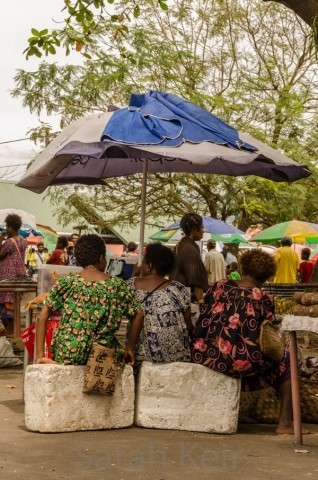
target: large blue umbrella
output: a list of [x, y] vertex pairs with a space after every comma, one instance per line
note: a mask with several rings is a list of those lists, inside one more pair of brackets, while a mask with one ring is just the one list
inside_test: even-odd
[[63, 130], [32, 163], [17, 185], [41, 194], [49, 185], [80, 183], [89, 185], [102, 184], [104, 179], [140, 173], [144, 174], [141, 198], [141, 213], [140, 244], [143, 244], [143, 237], [146, 199], [146, 187], [147, 173], [164, 172], [180, 172], [214, 174], [236, 176], [255, 175], [277, 181], [293, 181], [312, 175], [308, 168], [288, 158], [278, 151], [250, 136], [239, 132], [215, 116], [199, 107], [169, 93], [151, 91], [147, 94], [132, 95], [129, 107], [76, 120]]
[[171, 94], [157, 91], [151, 91], [146, 94], [135, 94], [131, 96], [129, 107], [116, 110], [106, 126], [102, 136], [103, 141], [112, 141], [132, 145], [152, 145], [172, 147], [179, 147], [183, 142], [201, 143], [205, 141], [227, 146], [234, 149], [241, 149], [255, 152], [257, 148], [241, 140], [236, 129], [232, 127], [214, 115], [200, 107]]
[[[204, 229], [206, 233], [217, 234], [229, 234], [236, 233], [241, 235], [245, 235], [245, 232], [244, 232], [231, 224], [225, 222], [214, 218], [206, 216], [202, 216]], [[178, 221], [162, 229], [163, 230], [174, 230], [180, 228], [180, 221]]]

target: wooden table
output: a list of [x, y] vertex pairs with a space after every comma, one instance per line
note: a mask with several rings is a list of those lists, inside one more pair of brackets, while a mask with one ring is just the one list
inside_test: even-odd
[[21, 294], [27, 292], [33, 292], [37, 293], [37, 282], [30, 280], [13, 280], [7, 281], [0, 281], [0, 292], [9, 292], [13, 293], [14, 297], [14, 302], [13, 300], [14, 308], [14, 327], [13, 331], [14, 337], [19, 337], [21, 329]]
[[302, 436], [301, 413], [299, 385], [299, 374], [297, 348], [297, 331], [305, 331], [318, 333], [318, 318], [303, 316], [286, 315], [283, 316], [282, 329], [284, 331], [289, 331], [290, 337], [290, 359], [291, 377], [292, 397], [293, 411], [294, 431], [296, 443], [303, 444]]

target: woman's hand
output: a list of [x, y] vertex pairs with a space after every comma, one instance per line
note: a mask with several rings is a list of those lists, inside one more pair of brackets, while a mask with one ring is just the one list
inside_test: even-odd
[[126, 347], [123, 354], [124, 359], [126, 364], [133, 366], [135, 363], [135, 357], [134, 353], [132, 349], [128, 347]]
[[36, 364], [56, 364], [58, 363], [50, 358], [43, 356], [36, 358]]

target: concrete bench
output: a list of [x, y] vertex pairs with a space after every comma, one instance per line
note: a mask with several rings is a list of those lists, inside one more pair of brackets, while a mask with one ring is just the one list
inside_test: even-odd
[[148, 428], [184, 430], [202, 432], [230, 434], [236, 433], [238, 420], [240, 393], [240, 380], [234, 379], [203, 366], [196, 364], [176, 362], [167, 364], [154, 364], [150, 362], [143, 362], [140, 369], [136, 392], [135, 425]]
[[69, 366], [53, 365], [30, 365], [26, 368], [24, 387], [25, 409], [25, 423], [28, 430], [48, 433], [87, 430], [113, 429], [132, 426], [134, 418], [134, 381], [132, 367], [128, 366], [119, 371], [114, 396], [110, 397], [83, 394], [82, 390], [85, 366]]

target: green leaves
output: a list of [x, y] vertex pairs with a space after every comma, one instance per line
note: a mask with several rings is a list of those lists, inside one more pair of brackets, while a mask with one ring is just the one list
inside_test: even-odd
[[166, 0], [158, 0], [158, 3], [161, 9], [165, 11], [167, 11], [169, 8], [166, 2], [168, 1]]
[[26, 48], [23, 53], [26, 53], [27, 60], [29, 57], [34, 55], [38, 57], [42, 57], [42, 50], [46, 56], [50, 53], [51, 54], [56, 54], [56, 47], [60, 47], [60, 40], [57, 35], [57, 31], [52, 31], [52, 33], [49, 33], [48, 29], [44, 29], [40, 31], [32, 27], [31, 33], [32, 31], [33, 36], [28, 39], [29, 47]]
[[[231, 215], [243, 229], [253, 223], [262, 223], [266, 226], [290, 218], [304, 216], [315, 222], [318, 215], [318, 183], [316, 174], [318, 114], [316, 99], [318, 95], [317, 78], [318, 68], [310, 36], [290, 12], [271, 3], [256, 2], [179, 0], [171, 2], [152, 0], [141, 2], [130, 0], [117, 0], [107, 12], [108, 1], [79, 1], [67, 0], [66, 4], [69, 17], [65, 29], [51, 33], [55, 42], [49, 47], [50, 32], [33, 29], [29, 44], [29, 54], [41, 56], [44, 46], [49, 54], [58, 48], [58, 42], [69, 52], [74, 49], [86, 58], [81, 65], [60, 66], [43, 62], [36, 72], [18, 72], [13, 95], [19, 97], [30, 110], [40, 115], [42, 111], [60, 114], [63, 126], [82, 116], [106, 110], [108, 105], [126, 105], [132, 92], [137, 93], [153, 89], [171, 92], [201, 106], [236, 127], [277, 148], [297, 161], [308, 164], [314, 173], [309, 179], [292, 184], [278, 184], [255, 177], [237, 178], [222, 176], [174, 174], [149, 176], [147, 218], [155, 222], [164, 212], [173, 219], [190, 209], [225, 220]], [[112, 212], [112, 223], [138, 223], [140, 212], [140, 176], [110, 180], [102, 187], [80, 190], [85, 201], [82, 207], [77, 199], [75, 208], [81, 208], [87, 218], [95, 213], [99, 218], [105, 210]], [[64, 205], [65, 195], [59, 198], [62, 203], [59, 207], [65, 217], [76, 210]], [[81, 11], [83, 16], [80, 23], [75, 18]], [[93, 18], [87, 13], [87, 9], [94, 13]]]

